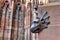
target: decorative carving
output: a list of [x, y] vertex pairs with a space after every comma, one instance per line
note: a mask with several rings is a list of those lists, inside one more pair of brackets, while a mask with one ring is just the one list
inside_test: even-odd
[[34, 8], [35, 11], [33, 15], [34, 15], [33, 18], [34, 18], [32, 24], [31, 25], [31, 29], [30, 27], [31, 32], [35, 33], [39, 33], [40, 32], [44, 29], [48, 27], [48, 24], [50, 24], [49, 18], [51, 17], [49, 16], [48, 16], [46, 11], [42, 12], [41, 10], [40, 17], [37, 16], [37, 11], [36, 13], [37, 9], [36, 11], [37, 8]]

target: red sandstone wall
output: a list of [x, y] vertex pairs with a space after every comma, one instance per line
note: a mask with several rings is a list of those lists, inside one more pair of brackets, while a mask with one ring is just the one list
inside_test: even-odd
[[39, 40], [60, 40], [60, 6], [53, 6], [51, 7], [44, 7], [43, 9], [46, 11], [48, 11], [48, 13], [50, 16], [50, 20], [51, 24], [49, 25], [47, 29], [43, 30], [40, 34], [39, 32]]
[[60, 0], [48, 0], [51, 2], [60, 2]]

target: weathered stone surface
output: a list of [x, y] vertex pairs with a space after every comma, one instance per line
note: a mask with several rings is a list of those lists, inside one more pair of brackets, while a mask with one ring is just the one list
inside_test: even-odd
[[46, 11], [48, 11], [48, 13], [50, 16], [50, 20], [51, 24], [49, 25], [47, 29], [43, 30], [40, 34], [39, 32], [39, 40], [60, 40], [60, 6], [52, 6], [50, 7], [44, 7], [43, 9]]

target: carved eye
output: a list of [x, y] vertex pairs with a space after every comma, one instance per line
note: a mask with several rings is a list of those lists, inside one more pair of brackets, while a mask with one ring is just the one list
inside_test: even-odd
[[17, 10], [21, 10], [21, 6], [19, 2], [18, 1], [16, 8]]

